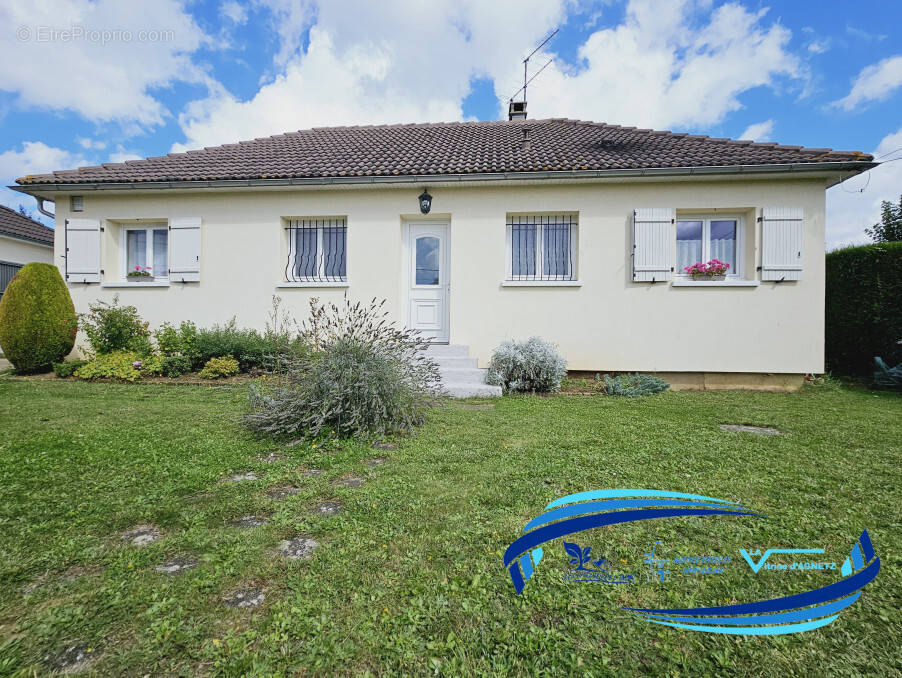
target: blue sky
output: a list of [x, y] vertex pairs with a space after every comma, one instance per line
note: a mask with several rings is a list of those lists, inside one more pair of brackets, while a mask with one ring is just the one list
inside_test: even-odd
[[[554, 60], [529, 88], [529, 117], [568, 117], [729, 137], [886, 154], [885, 161], [902, 154], [902, 43], [890, 33], [902, 20], [902, 3], [665, 1], [571, 2], [564, 0], [451, 0], [383, 2], [260, 0], [159, 0], [153, 3], [124, 3], [117, 0], [49, 0], [42, 3], [5, 3], [0, 10], [0, 29], [9, 33], [0, 43], [0, 175], [5, 186], [23, 174], [162, 154], [313, 126], [501, 118], [506, 100], [520, 85], [523, 57], [556, 26], [561, 31], [531, 62], [532, 73], [553, 56]], [[902, 164], [893, 162], [828, 192], [828, 245], [864, 240], [863, 228], [874, 221], [881, 199], [897, 200], [902, 192]], [[30, 199], [3, 188], [0, 198], [5, 205], [34, 207]]]

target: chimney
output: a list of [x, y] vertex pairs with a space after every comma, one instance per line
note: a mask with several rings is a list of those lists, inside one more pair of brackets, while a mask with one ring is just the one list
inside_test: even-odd
[[526, 119], [527, 116], [526, 111], [526, 100], [519, 102], [509, 101], [509, 120], [520, 119]]

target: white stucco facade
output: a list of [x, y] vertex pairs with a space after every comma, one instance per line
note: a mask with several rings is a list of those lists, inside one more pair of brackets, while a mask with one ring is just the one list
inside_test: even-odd
[[[825, 177], [805, 178], [605, 180], [570, 183], [428, 185], [433, 201], [430, 215], [419, 214], [416, 197], [425, 184], [304, 188], [174, 191], [98, 191], [85, 193], [84, 211], [70, 216], [65, 195], [57, 195], [56, 261], [65, 275], [65, 221], [69, 216], [101, 220], [101, 283], [69, 283], [76, 310], [83, 313], [90, 302], [119, 294], [121, 302], [134, 305], [151, 326], [190, 319], [203, 327], [237, 316], [238, 324], [262, 329], [275, 294], [298, 320], [304, 320], [310, 296], [325, 300], [385, 298], [391, 315], [406, 322], [408, 286], [405, 265], [405, 225], [429, 221], [449, 224], [448, 300], [449, 342], [468, 345], [483, 367], [500, 341], [537, 335], [557, 343], [572, 370], [613, 371], [804, 374], [824, 371], [824, 285]], [[676, 215], [726, 213], [742, 216], [742, 285], [632, 282], [632, 211], [656, 207], [677, 209]], [[511, 214], [557, 214], [578, 214], [575, 281], [560, 285], [506, 285], [506, 217]], [[140, 287], [124, 281], [121, 228], [137, 220], [163, 223], [188, 216], [201, 219], [200, 281]], [[343, 217], [347, 225], [347, 286], [283, 287], [287, 253], [286, 218]], [[761, 282], [761, 213], [769, 205], [802, 208], [804, 260], [800, 281]]]
[[43, 245], [17, 238], [0, 235], [0, 261], [16, 264], [23, 264], [32, 262], [53, 263], [54, 248], [48, 245]]

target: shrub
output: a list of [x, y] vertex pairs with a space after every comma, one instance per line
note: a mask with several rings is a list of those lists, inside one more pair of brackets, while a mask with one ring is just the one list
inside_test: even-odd
[[209, 359], [200, 372], [199, 376], [206, 379], [212, 379], [233, 376], [239, 372], [239, 362], [229, 354], [228, 356], [216, 357]]
[[162, 358], [161, 367], [161, 373], [167, 377], [174, 378], [191, 371], [191, 362], [188, 357], [179, 355], [167, 356]]
[[63, 378], [67, 378], [73, 375], [76, 370], [88, 362], [85, 360], [75, 360], [71, 361], [53, 363], [53, 370], [57, 377]]
[[184, 356], [190, 359], [194, 356], [197, 333], [197, 329], [194, 323], [190, 321], [184, 321], [177, 327], [167, 322], [163, 323], [153, 334], [160, 352], [165, 356]]
[[143, 355], [150, 355], [153, 351], [149, 336], [148, 324], [143, 321], [134, 306], [119, 306], [119, 296], [115, 294], [112, 303], [98, 301], [89, 306], [89, 313], [79, 315], [82, 330], [84, 331], [95, 354], [106, 354], [118, 351], [128, 351]]
[[163, 372], [163, 366], [164, 356], [157, 354], [156, 355], [142, 356], [132, 364], [139, 370], [141, 376], [160, 376]]
[[826, 256], [825, 345], [827, 367], [838, 374], [868, 376], [873, 372], [873, 358], [879, 356], [892, 366], [902, 361], [902, 314], [902, 242], [889, 242], [833, 251]]
[[333, 436], [375, 436], [410, 430], [424, 421], [426, 409], [437, 402], [442, 393], [437, 364], [425, 355], [429, 342], [416, 331], [398, 328], [382, 309], [384, 303], [352, 304], [346, 299], [341, 307], [334, 304], [322, 307], [315, 298], [311, 303], [311, 316], [305, 326], [300, 340], [312, 349], [285, 358], [284, 377], [272, 388], [250, 385], [250, 408], [244, 422], [254, 431], [307, 438], [325, 434]]
[[72, 350], [77, 330], [77, 321], [73, 303], [68, 290], [57, 268], [53, 265], [33, 262], [25, 265], [10, 282], [0, 300], [0, 348], [19, 373], [49, 371], [53, 363], [59, 362]]
[[[653, 375], [637, 373], [633, 374], [622, 374], [613, 378], [606, 374], [603, 378], [604, 388], [603, 392], [607, 395], [612, 395], [630, 397], [636, 397], [655, 394], [666, 390], [670, 387], [666, 381]], [[599, 381], [598, 374], [595, 381]]]
[[133, 382], [141, 376], [140, 368], [142, 359], [140, 355], [134, 352], [126, 351], [115, 351], [110, 353], [99, 353], [91, 360], [77, 369], [74, 373], [77, 378], [85, 379], [106, 378], [123, 380]]
[[494, 352], [490, 362], [487, 377], [488, 383], [502, 386], [505, 391], [522, 392], [555, 392], [559, 390], [562, 381], [566, 375], [566, 361], [553, 344], [538, 337], [533, 337], [522, 343], [510, 340], [503, 342]]
[[194, 367], [200, 368], [211, 359], [229, 354], [238, 360], [240, 371], [247, 371], [252, 368], [269, 365], [268, 358], [271, 359], [271, 346], [256, 330], [237, 328], [236, 319], [232, 318], [227, 325], [216, 325], [208, 329], [199, 329], [196, 335], [192, 357]]

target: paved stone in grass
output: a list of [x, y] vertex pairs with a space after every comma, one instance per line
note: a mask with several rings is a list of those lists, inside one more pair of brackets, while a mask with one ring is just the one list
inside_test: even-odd
[[350, 488], [357, 488], [361, 487], [365, 483], [364, 479], [356, 476], [352, 476], [338, 480], [335, 484], [338, 486]]
[[156, 572], [172, 575], [180, 573], [188, 569], [195, 567], [198, 563], [196, 559], [186, 556], [179, 556], [160, 565], [155, 567]]
[[398, 444], [391, 442], [387, 442], [382, 442], [374, 443], [371, 447], [375, 449], [385, 450], [392, 451], [398, 449]]
[[279, 500], [289, 496], [297, 495], [301, 491], [300, 488], [289, 486], [283, 486], [281, 487], [277, 487], [270, 490], [266, 493], [270, 498]]
[[726, 431], [734, 432], [751, 433], [763, 435], [782, 435], [782, 432], [774, 428], [743, 425], [721, 424], [720, 423], [719, 428]]
[[307, 469], [301, 473], [302, 476], [307, 477], [318, 476], [323, 474], [323, 470], [319, 469]]
[[268, 464], [277, 462], [282, 461], [286, 459], [285, 455], [274, 452], [270, 452], [267, 454], [265, 454], [258, 457], [260, 462]]
[[227, 607], [244, 608], [250, 608], [259, 607], [265, 600], [265, 595], [260, 589], [244, 589], [223, 596], [223, 602]]
[[334, 516], [341, 512], [342, 508], [341, 504], [337, 502], [327, 501], [319, 504], [317, 508], [318, 513], [325, 516]]
[[385, 458], [374, 458], [365, 460], [366, 465], [371, 468], [384, 464], [386, 460]]
[[485, 403], [485, 404], [462, 403], [454, 405], [460, 409], [469, 410], [490, 410], [494, 408], [494, 404]]
[[127, 531], [122, 534], [122, 539], [129, 542], [134, 546], [141, 547], [145, 546], [161, 538], [161, 533], [157, 527], [153, 525], [147, 524], [145, 525], [139, 525]]
[[266, 517], [251, 515], [245, 515], [235, 520], [230, 523], [231, 526], [246, 528], [257, 527], [267, 524], [269, 521]]
[[67, 674], [76, 673], [85, 671], [96, 656], [94, 649], [83, 644], [77, 644], [69, 646], [63, 650], [55, 654], [45, 656], [44, 661], [45, 665], [52, 671]]
[[285, 557], [292, 559], [306, 559], [312, 556], [313, 552], [319, 545], [317, 541], [307, 537], [296, 537], [289, 540], [283, 540], [280, 545], [280, 550]]
[[229, 478], [229, 482], [237, 483], [247, 481], [254, 481], [258, 479], [258, 476], [253, 471], [234, 475]]

